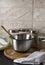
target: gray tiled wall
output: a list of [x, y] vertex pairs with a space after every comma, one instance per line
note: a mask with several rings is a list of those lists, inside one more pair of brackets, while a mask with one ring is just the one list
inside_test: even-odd
[[[7, 28], [7, 30], [11, 28], [13, 29], [14, 28], [14, 29], [17, 28], [18, 29], [18, 28], [31, 28], [32, 27], [32, 0], [0, 0], [0, 25], [4, 25]], [[45, 0], [34, 0], [35, 3], [35, 5], [34, 5], [34, 21], [33, 21], [33, 27], [34, 29], [37, 29], [37, 30], [40, 29], [41, 27], [42, 29], [40, 31], [45, 33]], [[4, 36], [5, 33], [4, 31], [2, 31], [2, 28], [0, 27], [0, 36]], [[44, 26], [44, 27], [43, 26]], [[43, 27], [43, 28], [42, 28]], [[7, 34], [6, 35], [7, 35]]]

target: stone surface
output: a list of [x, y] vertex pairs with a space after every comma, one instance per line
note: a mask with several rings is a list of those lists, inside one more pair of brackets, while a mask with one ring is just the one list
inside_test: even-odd
[[[13, 29], [13, 28], [17, 28], [18, 29], [18, 28], [31, 28], [32, 27], [32, 0], [0, 0], [0, 25], [4, 25], [7, 28], [7, 30], [11, 28]], [[42, 29], [40, 31], [45, 33], [45, 0], [34, 0], [34, 3], [36, 3], [34, 4], [34, 17], [33, 17], [33, 28], [39, 30], [41, 27]], [[4, 31], [2, 31], [2, 29], [0, 28], [1, 32], [0, 33], [2, 37], [4, 34], [7, 35], [7, 34], [5, 34], [5, 32]], [[42, 27], [43, 27], [43, 28]]]

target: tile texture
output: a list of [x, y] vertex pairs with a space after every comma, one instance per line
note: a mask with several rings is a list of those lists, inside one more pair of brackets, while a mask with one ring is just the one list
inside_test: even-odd
[[[16, 29], [16, 28], [19, 29], [19, 28], [31, 28], [32, 27], [32, 0], [0, 0], [0, 25], [4, 25], [8, 31], [8, 29], [12, 28], [13, 29], [13, 28]], [[41, 29], [40, 31], [45, 33], [45, 0], [34, 0], [34, 3], [36, 3], [34, 4], [34, 17], [33, 17], [34, 20], [33, 20], [33, 28], [38, 30], [38, 29]], [[5, 34], [5, 32], [2, 30], [2, 28], [0, 27], [0, 36], [4, 36], [4, 34], [5, 34], [5, 37], [7, 34]], [[41, 28], [42, 28], [42, 29]]]

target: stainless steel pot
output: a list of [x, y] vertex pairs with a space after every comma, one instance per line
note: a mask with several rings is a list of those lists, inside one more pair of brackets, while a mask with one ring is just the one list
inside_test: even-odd
[[[16, 34], [20, 34], [21, 35], [20, 33], [25, 33], [26, 34], [26, 33], [30, 33], [30, 29], [9, 29], [8, 31], [9, 31], [9, 32], [11, 35], [15, 36]], [[9, 40], [12, 46], [12, 40], [11, 37], [9, 36]], [[18, 35], [18, 40], [20, 38], [20, 36]], [[22, 36], [21, 37], [22, 37]]]
[[[37, 33], [34, 31], [32, 33], [30, 33], [31, 31], [30, 30], [28, 31], [28, 30], [25, 29], [25, 30], [19, 30], [18, 32], [16, 32], [16, 35], [14, 35], [14, 38], [11, 39], [12, 42], [12, 44], [15, 51], [18, 51], [18, 52], [25, 52], [25, 51], [28, 51], [32, 47], [32, 44], [34, 46], [35, 45], [35, 42], [36, 41], [35, 38], [36, 38], [36, 35], [31, 34], [35, 32], [35, 34]], [[10, 29], [11, 32], [9, 33], [13, 35], [14, 32], [11, 31]], [[23, 33], [20, 33], [20, 32], [23, 32]], [[29, 31], [30, 31], [30, 32]]]
[[[29, 50], [31, 48], [32, 44], [32, 39], [34, 38], [31, 38], [31, 36], [29, 32], [31, 30], [27, 29], [20, 29], [17, 31], [18, 30], [13, 31], [15, 30], [9, 30], [10, 34], [11, 34], [15, 37], [13, 38], [11, 38], [12, 44], [15, 51], [21, 52], [25, 52]], [[15, 36], [15, 34], [16, 34], [16, 35]]]
[[27, 51], [31, 48], [32, 42], [31, 36], [28, 34], [17, 34], [16, 36], [15, 34], [15, 39], [12, 39], [12, 43], [14, 50], [19, 52], [23, 52]]

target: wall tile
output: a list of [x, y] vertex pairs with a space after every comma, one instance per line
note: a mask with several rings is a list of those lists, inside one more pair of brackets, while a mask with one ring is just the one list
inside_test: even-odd
[[[0, 25], [4, 25], [8, 31], [8, 29], [15, 29], [18, 28], [16, 29], [23, 28], [31, 28], [32, 26], [32, 0], [0, 0]], [[34, 0], [35, 2], [34, 11], [33, 24], [33, 29], [37, 29], [38, 30], [43, 27], [43, 30], [42, 28], [41, 32], [45, 32], [45, 27], [42, 26], [45, 26], [45, 0]], [[0, 32], [1, 30], [0, 35], [1, 33], [3, 37], [5, 33], [6, 37], [8, 35], [3, 31], [2, 30], [0, 27]]]
[[45, 8], [45, 0], [35, 0], [35, 7], [38, 8]]

